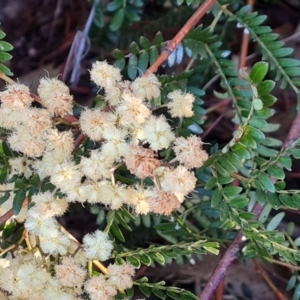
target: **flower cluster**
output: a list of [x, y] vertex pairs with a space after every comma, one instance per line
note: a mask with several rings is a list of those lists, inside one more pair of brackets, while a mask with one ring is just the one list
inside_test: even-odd
[[[20, 253], [15, 257], [9, 257], [4, 259], [0, 259], [0, 268], [1, 272], [0, 281], [0, 285], [1, 289], [9, 294], [9, 299], [36, 300], [50, 300], [54, 299], [73, 300], [85, 299], [84, 294], [88, 294], [91, 300], [97, 299], [110, 300], [116, 295], [118, 290], [124, 290], [133, 286], [133, 278], [135, 271], [132, 265], [125, 263], [121, 265], [110, 264], [107, 269], [109, 274], [95, 276], [88, 278], [84, 265], [76, 260], [76, 257], [64, 256], [58, 264], [49, 260], [45, 260], [29, 252], [28, 254]], [[52, 268], [55, 272], [49, 272]]]
[[[72, 116], [73, 100], [68, 87], [58, 79], [41, 78], [37, 93], [43, 107], [32, 106], [34, 99], [27, 86], [18, 83], [8, 85], [6, 90], [0, 93], [0, 126], [8, 130], [7, 143], [11, 150], [19, 153], [8, 160], [10, 178], [14, 176], [29, 179], [37, 175], [42, 183], [50, 183], [55, 187], [54, 191], [40, 191], [32, 196], [30, 209], [23, 208], [16, 219], [24, 224], [30, 239], [37, 236], [38, 251], [34, 253], [60, 258], [60, 263], [52, 267], [53, 261], [32, 258], [32, 253], [17, 256], [8, 260], [5, 264], [0, 263], [1, 270], [6, 275], [0, 277], [0, 288], [9, 294], [10, 299], [79, 299], [81, 294], [87, 293], [91, 299], [111, 299], [117, 294], [117, 290], [123, 290], [131, 287], [134, 270], [130, 264], [108, 266], [106, 275], [94, 276], [88, 279], [84, 267], [87, 261], [104, 261], [110, 258], [114, 246], [108, 234], [98, 230], [94, 233], [85, 235], [81, 249], [71, 236], [64, 232], [56, 218], [63, 215], [71, 202], [101, 204], [112, 209], [118, 209], [125, 205], [131, 208], [138, 214], [152, 213], [166, 215], [179, 208], [187, 195], [195, 189], [197, 180], [192, 169], [201, 167], [208, 156], [202, 148], [202, 140], [194, 135], [186, 138], [177, 136], [164, 115], [154, 115], [151, 106], [151, 99], [161, 97], [161, 84], [154, 74], [137, 78], [132, 82], [122, 80], [121, 71], [105, 62], [95, 62], [90, 72], [91, 78], [98, 87], [104, 90], [104, 98], [107, 103], [106, 109], [94, 108], [83, 109], [78, 120]], [[176, 90], [167, 95], [169, 102], [167, 106], [172, 117], [180, 118], [193, 116], [194, 95]], [[128, 185], [121, 181], [116, 181], [115, 172], [123, 165], [136, 179], [134, 184]], [[74, 150], [78, 147], [78, 139], [84, 135], [95, 145], [90, 150], [82, 150], [81, 155], [76, 155]], [[11, 209], [14, 196], [12, 192], [10, 197], [0, 208], [1, 213]], [[14, 184], [0, 185], [0, 193], [14, 189]], [[64, 119], [70, 130], [62, 129], [57, 124]], [[142, 183], [146, 179], [154, 185]], [[167, 149], [168, 157], [162, 155]]]
[[[33, 100], [28, 88], [21, 84], [8, 85], [7, 90], [1, 93], [0, 125], [12, 131], [7, 141], [13, 150], [21, 152], [24, 156], [10, 159], [11, 174], [23, 175], [28, 178], [34, 173], [38, 174], [41, 180], [49, 178], [51, 183], [63, 193], [67, 202], [81, 202], [100, 203], [117, 209], [126, 204], [134, 208], [135, 212], [144, 214], [151, 212], [166, 214], [179, 207], [185, 196], [195, 188], [196, 178], [189, 169], [200, 167], [207, 158], [207, 154], [202, 148], [201, 138], [194, 136], [186, 138], [176, 136], [164, 115], [153, 116], [149, 102], [152, 98], [160, 96], [160, 83], [154, 74], [136, 79], [132, 82], [122, 81], [120, 70], [104, 62], [95, 62], [90, 73], [93, 81], [103, 90], [110, 109], [84, 109], [78, 121], [80, 129], [89, 139], [98, 143], [99, 147], [90, 151], [88, 155], [75, 160], [73, 155], [75, 135], [71, 130], [59, 131], [55, 125], [53, 116], [63, 117], [71, 113], [72, 101], [68, 87], [57, 79], [42, 78], [38, 90], [39, 95], [45, 108], [38, 108], [30, 106]], [[167, 96], [170, 100], [168, 107], [173, 117], [188, 117], [193, 114], [192, 107], [194, 96], [176, 89]], [[129, 186], [111, 181], [115, 165], [126, 164], [128, 170], [139, 179], [150, 178], [156, 183], [155, 187]], [[173, 147], [179, 165], [160, 168], [159, 151]], [[166, 201], [169, 205], [166, 211]]]

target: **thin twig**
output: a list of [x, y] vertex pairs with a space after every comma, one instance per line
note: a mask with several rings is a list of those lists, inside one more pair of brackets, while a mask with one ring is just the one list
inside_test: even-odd
[[239, 69], [241, 69], [245, 67], [246, 66], [247, 56], [249, 41], [249, 33], [248, 29], [245, 28], [243, 33], [241, 49], [239, 63]]
[[253, 259], [255, 265], [258, 273], [261, 274], [261, 275], [265, 281], [274, 293], [277, 299], [282, 300], [287, 300], [283, 295], [277, 288], [271, 280], [268, 275], [264, 270], [257, 259]]
[[225, 116], [225, 112], [221, 114], [209, 127], [204, 133], [201, 137], [202, 140], [204, 140], [209, 133], [216, 127], [223, 118]]
[[4, 73], [0, 72], [0, 78], [4, 80], [6, 82], [10, 84], [15, 84], [16, 82], [6, 75]]
[[187, 34], [191, 28], [193, 28], [210, 8], [216, 3], [216, 0], [206, 0], [197, 10], [179, 31], [156, 60], [148, 69], [145, 73], [145, 75], [156, 72], [158, 68], [172, 53]]
[[[239, 65], [239, 69], [244, 68], [246, 65], [247, 57], [249, 42], [249, 33], [248, 29], [245, 28], [243, 32], [242, 43], [240, 54]], [[253, 0], [247, 0], [247, 3], [250, 7], [250, 11], [249, 9], [248, 14], [252, 11], [252, 9], [254, 2]]]
[[231, 102], [231, 100], [227, 99], [223, 101], [221, 101], [219, 102], [206, 109], [206, 114], [212, 113], [213, 112], [219, 108], [223, 107], [227, 107]]
[[30, 93], [30, 95], [34, 100], [36, 102], [40, 103], [42, 106], [43, 104], [41, 100], [40, 97], [39, 97], [33, 93]]
[[80, 133], [77, 137], [74, 142], [74, 145], [75, 149], [78, 148], [81, 143], [86, 137], [83, 133]]
[[216, 300], [223, 300], [224, 285], [224, 281], [225, 282], [224, 277], [219, 284], [217, 289], [216, 292]]
[[225, 275], [232, 262], [235, 260], [240, 250], [244, 244], [243, 239], [242, 241], [243, 234], [241, 230], [239, 230], [235, 238], [223, 256], [217, 267], [210, 278], [199, 298], [199, 300], [211, 300], [214, 292]]
[[66, 115], [65, 114], [64, 119], [70, 122], [71, 124], [74, 123], [78, 122], [78, 119], [72, 115]]
[[220, 75], [218, 74], [216, 75], [209, 80], [202, 89], [202, 90], [206, 91], [208, 88], [209, 87], [216, 81], [220, 78]]
[[263, 258], [271, 263], [277, 264], [285, 267], [290, 269], [300, 271], [300, 266], [296, 266], [289, 263], [284, 262], [282, 261], [276, 260], [272, 258], [266, 257]]

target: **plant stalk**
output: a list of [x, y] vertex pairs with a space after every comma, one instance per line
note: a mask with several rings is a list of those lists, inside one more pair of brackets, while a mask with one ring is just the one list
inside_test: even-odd
[[151, 73], [155, 73], [160, 65], [168, 58], [177, 47], [183, 39], [186, 36], [190, 29], [194, 27], [204, 15], [216, 2], [216, 0], [206, 0], [197, 10], [185, 24], [167, 46], [152, 65], [149, 67], [145, 73], [146, 76], [150, 74]]

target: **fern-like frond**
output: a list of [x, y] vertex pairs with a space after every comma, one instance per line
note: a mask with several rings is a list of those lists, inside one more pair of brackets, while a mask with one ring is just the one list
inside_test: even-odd
[[[242, 97], [251, 97], [251, 91], [243, 89], [241, 86], [247, 85], [246, 81], [238, 78], [239, 74], [237, 68], [236, 63], [226, 58], [230, 55], [230, 51], [219, 49], [222, 44], [219, 40], [218, 36], [214, 35], [209, 28], [202, 29], [204, 28], [200, 26], [189, 32], [183, 41], [183, 45], [187, 48], [191, 50], [194, 58], [198, 55], [200, 55], [202, 59], [209, 59], [212, 63], [216, 71], [216, 73], [220, 75], [221, 79], [221, 86], [227, 90], [227, 95], [232, 101], [238, 115], [239, 121], [242, 124], [242, 118], [239, 112], [238, 107], [238, 100]], [[235, 87], [239, 86], [239, 88]]]
[[262, 25], [267, 17], [264, 15], [260, 15], [256, 12], [248, 14], [250, 7], [246, 6], [242, 8], [237, 12], [233, 13], [223, 6], [220, 7], [226, 15], [230, 17], [230, 20], [235, 21], [241, 26], [248, 30], [251, 36], [258, 44], [261, 48], [263, 59], [269, 59], [271, 70], [276, 69], [277, 74], [275, 80], [282, 80], [281, 88], [285, 88], [288, 84], [296, 92], [298, 101], [298, 110], [300, 107], [300, 82], [299, 78], [300, 74], [300, 60], [289, 58], [289, 56], [293, 51], [293, 49], [285, 47], [283, 42], [278, 41], [278, 34], [272, 33], [272, 29], [268, 26]]
[[154, 247], [156, 246], [151, 246], [146, 249], [137, 248], [139, 249], [133, 250], [127, 249], [119, 245], [119, 249], [114, 253], [112, 257], [116, 259], [125, 259], [126, 261], [139, 268], [143, 264], [149, 266], [154, 262], [164, 265], [167, 259], [175, 259], [179, 255], [183, 255], [187, 256], [193, 253], [203, 254], [204, 253], [210, 252], [214, 254], [218, 254], [218, 243], [214, 242], [198, 241], [197, 242], [185, 243], [178, 243], [174, 245], [162, 246]]

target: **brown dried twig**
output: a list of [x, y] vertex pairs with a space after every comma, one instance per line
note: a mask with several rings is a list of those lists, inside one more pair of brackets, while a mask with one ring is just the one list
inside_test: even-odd
[[157, 71], [158, 67], [168, 58], [187, 34], [191, 28], [193, 28], [210, 8], [216, 3], [216, 0], [206, 0], [197, 10], [179, 31], [156, 60], [147, 70], [144, 75], [148, 75]]
[[[249, 31], [246, 29], [244, 29], [243, 33], [241, 49], [240, 54], [239, 65], [239, 69], [244, 68], [246, 65], [247, 57], [249, 42]], [[250, 13], [252, 9], [254, 2], [253, 0], [248, 0], [247, 3], [251, 8], [249, 12], [247, 13]]]
[[287, 300], [274, 284], [271, 280], [268, 275], [262, 267], [257, 259], [253, 259], [255, 265], [258, 273], [262, 276], [265, 281], [274, 293], [277, 299], [282, 300]]

